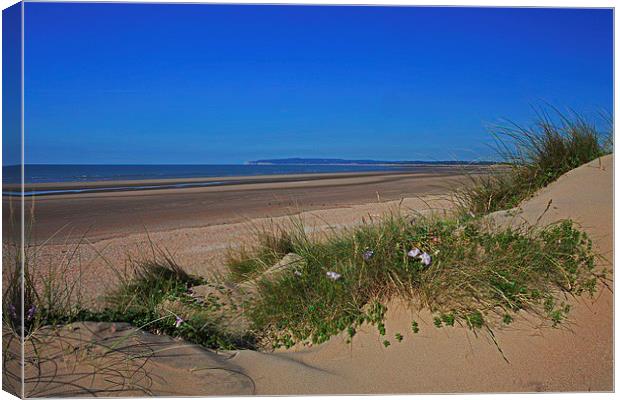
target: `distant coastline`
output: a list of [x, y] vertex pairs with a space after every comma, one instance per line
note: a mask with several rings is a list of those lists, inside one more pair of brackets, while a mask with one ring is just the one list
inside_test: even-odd
[[[438, 168], [465, 166], [483, 166], [487, 164], [460, 161], [444, 162], [422, 162], [418, 163], [406, 161], [391, 162], [387, 161], [327, 159], [290, 159], [250, 161], [244, 164], [178, 165], [170, 164], [154, 165], [95, 165], [25, 164], [24, 169], [24, 180], [26, 184], [40, 184], [69, 182], [132, 181], [176, 179], [186, 180], [198, 178], [228, 178], [244, 176], [313, 174], [338, 173], [393, 172], [403, 171], [416, 172], [431, 172]], [[15, 185], [21, 183], [21, 166], [3, 166], [3, 184]]]
[[[84, 175], [81, 179], [63, 178], [64, 171], [50, 171], [56, 173], [49, 175], [49, 179], [40, 179], [26, 182], [24, 189], [24, 196], [112, 192], [138, 191], [162, 189], [173, 189], [200, 188], [224, 186], [237, 186], [251, 184], [285, 184], [300, 183], [307, 184], [312, 181], [355, 179], [387, 179], [391, 177], [413, 176], [422, 177], [432, 176], [436, 177], [455, 176], [470, 173], [483, 173], [485, 168], [481, 166], [464, 167], [460, 166], [380, 166], [304, 166], [238, 166], [247, 168], [224, 171], [219, 165], [215, 171], [205, 166], [198, 171], [190, 169], [191, 174], [180, 174], [180, 170], [163, 172], [158, 168], [153, 171], [132, 171], [142, 173], [142, 177], [137, 179], [132, 174], [110, 175], [110, 171], [104, 171], [111, 168], [96, 169], [101, 175]], [[4, 181], [3, 186], [3, 196], [18, 196], [22, 194], [21, 184]], [[70, 169], [73, 176], [77, 172], [94, 172], [79, 169], [77, 165]], [[110, 179], [101, 179], [110, 176], [121, 176], [124, 178]], [[123, 168], [121, 172], [130, 172]], [[198, 172], [199, 176], [191, 176]], [[161, 173], [153, 174], [156, 170]], [[53, 175], [59, 178], [53, 179]]]
[[284, 158], [282, 159], [264, 159], [246, 162], [246, 165], [320, 165], [343, 166], [434, 166], [447, 165], [451, 166], [468, 165], [481, 165], [481, 166], [498, 164], [497, 162], [489, 161], [466, 161], [460, 160], [424, 161], [420, 160], [394, 161], [363, 159], [354, 160], [334, 158]]

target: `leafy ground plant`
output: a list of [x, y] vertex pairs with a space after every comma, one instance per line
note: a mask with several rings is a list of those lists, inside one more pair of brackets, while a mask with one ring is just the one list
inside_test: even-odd
[[[476, 331], [483, 330], [492, 336], [494, 328], [511, 323], [523, 311], [537, 316], [540, 321], [556, 326], [565, 320], [570, 307], [558, 299], [563, 295], [594, 294], [597, 282], [605, 276], [594, 269], [595, 258], [589, 238], [575, 227], [571, 221], [565, 221], [543, 228], [519, 229], [490, 227], [481, 219], [458, 219], [410, 218], [395, 212], [380, 223], [363, 225], [347, 231], [327, 234], [323, 237], [309, 237], [299, 223], [289, 233], [287, 251], [292, 251], [303, 259], [303, 267], [284, 273], [279, 280], [259, 281], [260, 295], [247, 311], [265, 346], [289, 347], [296, 343], [320, 343], [341, 332], [347, 332], [353, 338], [358, 326], [364, 323], [375, 324], [381, 335], [387, 335], [384, 323], [386, 301], [397, 295], [435, 313], [436, 327], [462, 325]], [[269, 249], [262, 244], [254, 253], [245, 251], [244, 255], [259, 265], [283, 255], [280, 248]], [[412, 321], [412, 330], [419, 331], [418, 322]]]

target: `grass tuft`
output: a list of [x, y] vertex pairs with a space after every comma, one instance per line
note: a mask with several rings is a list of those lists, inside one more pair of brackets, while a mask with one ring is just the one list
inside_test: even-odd
[[107, 296], [106, 301], [111, 306], [113, 311], [123, 314], [152, 314], [156, 308], [167, 296], [171, 296], [186, 292], [191, 285], [200, 284], [200, 280], [189, 275], [176, 263], [171, 255], [164, 251], [159, 251], [154, 258], [139, 260], [131, 260], [130, 272], [122, 277], [120, 284], [115, 291]]
[[[65, 243], [62, 257], [54, 261], [43, 259], [39, 254], [39, 249], [47, 243], [37, 244], [32, 240], [32, 231], [34, 224], [34, 204], [29, 212], [22, 249], [21, 238], [17, 235], [19, 223], [17, 219], [19, 215], [9, 202], [5, 240], [2, 245], [2, 254], [4, 269], [3, 273], [2, 324], [15, 336], [25, 340], [42, 326], [59, 324], [74, 319], [81, 313], [82, 305], [81, 280], [75, 276], [81, 277], [82, 265], [78, 250], [83, 243], [83, 238], [72, 244]], [[61, 234], [59, 229], [48, 241]]]
[[[612, 129], [606, 132], [597, 128], [595, 124], [577, 113], [566, 115], [554, 109], [550, 113], [543, 109], [539, 112], [533, 126], [526, 127], [513, 123], [497, 128], [493, 134], [496, 139], [496, 150], [503, 164], [490, 174], [484, 175], [472, 175], [470, 184], [455, 192], [455, 198], [462, 214], [484, 215], [496, 211], [512, 208], [565, 173], [595, 159], [612, 152]], [[607, 119], [609, 123], [611, 128], [611, 119]]]
[[171, 254], [164, 250], [155, 248], [152, 257], [140, 260], [132, 260], [131, 272], [124, 277], [115, 291], [106, 297], [107, 304], [105, 310], [86, 313], [82, 318], [88, 320], [126, 322], [156, 334], [167, 334], [174, 337], [179, 337], [209, 348], [218, 349], [253, 348], [253, 337], [249, 333], [237, 334], [229, 332], [219, 326], [218, 321], [221, 317], [218, 311], [222, 306], [216, 299], [212, 299], [206, 304], [190, 296], [191, 287], [207, 283], [204, 279], [189, 275], [175, 261]]
[[286, 254], [292, 251], [292, 243], [293, 239], [285, 228], [272, 225], [267, 225], [254, 228], [254, 236], [257, 240], [257, 245], [250, 249], [244, 248], [237, 250], [230, 250], [227, 255], [227, 259], [226, 264], [228, 268], [230, 280], [234, 282], [243, 282], [252, 279], [270, 267], [279, 260]]

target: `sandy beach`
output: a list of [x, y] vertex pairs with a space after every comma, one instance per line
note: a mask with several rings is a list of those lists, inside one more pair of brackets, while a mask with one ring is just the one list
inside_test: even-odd
[[[227, 250], [251, 243], [254, 229], [264, 224], [286, 224], [292, 216], [300, 216], [310, 229], [318, 231], [349, 227], [398, 209], [413, 210], [445, 209], [451, 206], [449, 199], [450, 188], [468, 178], [453, 171], [417, 174], [385, 173], [312, 175], [252, 178], [252, 183], [211, 187], [55, 195], [37, 197], [34, 201], [35, 222], [28, 238], [33, 245], [45, 244], [37, 248], [38, 263], [43, 267], [60, 264], [66, 255], [78, 248], [80, 267], [67, 272], [80, 279], [86, 302], [97, 302], [98, 298], [114, 288], [117, 282], [117, 271], [124, 269], [129, 259], [150, 254], [152, 244], [173, 254], [176, 261], [191, 273], [205, 277], [222, 272]], [[31, 209], [33, 198], [27, 198], [26, 209]], [[5, 198], [5, 207], [10, 200]]]
[[[245, 177], [235, 177], [233, 183], [219, 186], [171, 188], [149, 190], [113, 191], [39, 196], [27, 198], [26, 210], [32, 209], [33, 203], [36, 222], [31, 240], [42, 242], [52, 237], [54, 242], [74, 241], [83, 238], [93, 241], [147, 231], [151, 233], [182, 228], [192, 228], [241, 222], [256, 218], [274, 217], [312, 210], [329, 209], [448, 193], [456, 183], [465, 179], [463, 167], [440, 167], [430, 171], [409, 173], [393, 172], [288, 175]], [[116, 187], [177, 184], [191, 182], [217, 182], [225, 178], [210, 178], [197, 180], [137, 181], [49, 184], [42, 187], [38, 185], [37, 190], [65, 189], [69, 188]], [[10, 200], [6, 197], [2, 200], [6, 206]]]
[[[403, 332], [404, 342], [385, 349], [375, 328], [367, 327], [359, 332], [352, 344], [345, 344], [345, 335], [338, 335], [323, 345], [265, 353], [245, 350], [219, 355], [190, 345], [188, 363], [172, 363], [165, 357], [152, 359], [147, 366], [154, 371], [167, 370], [166, 381], [152, 388], [159, 394], [281, 394], [390, 393], [586, 391], [609, 391], [613, 389], [613, 296], [602, 286], [594, 299], [569, 300], [573, 307], [570, 324], [560, 329], [537, 329], [524, 320], [498, 332], [496, 337], [504, 354], [485, 336], [476, 337], [463, 327], [435, 329], [429, 311], [418, 312], [396, 299], [389, 304], [385, 327], [390, 332]], [[105, 238], [106, 232], [97, 232], [94, 240], [81, 248], [83, 264], [80, 273], [83, 287], [94, 300], [114, 286], [114, 277], [109, 268], [110, 264], [119, 265], [128, 254], [139, 254], [150, 241], [169, 248], [180, 264], [193, 274], [208, 276], [221, 268], [226, 249], [251, 241], [252, 225], [270, 222], [286, 222], [287, 216], [257, 218], [264, 206], [266, 188], [256, 188], [247, 192], [243, 201], [254, 206], [248, 214], [237, 214], [227, 223], [208, 225], [208, 218], [202, 219], [203, 226], [185, 226], [174, 229], [153, 230], [148, 238], [130, 223], [123, 224], [126, 234]], [[306, 193], [305, 206], [321, 204], [321, 208], [300, 213], [310, 230], [323, 230], [353, 226], [395, 210], [426, 212], [450, 209], [450, 203], [442, 190], [452, 177], [375, 176], [359, 178], [346, 178], [347, 185], [336, 186], [333, 179], [313, 183], [316, 187], [291, 188], [289, 183], [279, 190], [285, 193]], [[572, 218], [593, 238], [595, 248], [603, 257], [598, 263], [611, 269], [612, 251], [612, 157], [608, 156], [570, 172], [510, 213], [503, 212], [490, 216], [500, 224], [518, 225], [524, 221], [535, 223], [548, 224], [563, 218]], [[226, 382], [218, 375], [208, 376], [218, 384], [205, 389], [186, 385], [187, 390], [170, 390], [176, 383], [187, 382], [198, 372], [187, 375], [186, 369], [198, 365], [226, 370]], [[160, 194], [133, 193], [129, 196], [110, 194], [88, 195], [89, 201], [100, 201], [100, 196], [110, 205], [110, 196], [120, 203], [144, 199], [149, 204], [163, 204], [165, 196]], [[182, 190], [170, 192], [172, 196], [192, 198], [199, 196], [227, 196], [225, 203], [240, 196], [240, 188], [212, 189], [186, 189], [194, 193], [184, 194]], [[42, 259], [52, 259], [66, 251], [67, 244], [47, 244], [40, 255]], [[176, 342], [150, 338], [167, 352], [178, 353]], [[413, 317], [420, 322], [421, 334], [413, 335], [408, 325]], [[104, 325], [87, 328], [105, 337], [112, 331]], [[385, 201], [364, 203], [374, 188]], [[76, 205], [87, 203], [79, 196], [67, 196], [67, 200]], [[416, 197], [408, 197], [402, 192], [403, 182]], [[285, 214], [289, 205], [284, 200], [278, 213]], [[61, 197], [50, 198], [50, 209]], [[363, 184], [351, 184], [353, 179], [362, 179]], [[545, 213], [550, 200], [553, 204]]]

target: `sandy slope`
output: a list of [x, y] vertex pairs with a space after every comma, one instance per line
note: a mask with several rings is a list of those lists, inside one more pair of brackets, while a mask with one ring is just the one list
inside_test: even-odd
[[[344, 337], [336, 337], [323, 345], [267, 354], [250, 351], [241, 351], [220, 355], [205, 351], [181, 363], [176, 349], [180, 342], [168, 338], [158, 359], [147, 360], [145, 368], [155, 371], [166, 371], [166, 386], [158, 384], [151, 388], [153, 394], [170, 394], [169, 387], [190, 389], [196, 386], [185, 386], [197, 363], [227, 370], [225, 385], [219, 385], [217, 375], [205, 376], [203, 383], [211, 388], [194, 394], [249, 394], [383, 393], [546, 391], [613, 391], [613, 297], [610, 291], [601, 290], [595, 300], [581, 299], [573, 304], [571, 329], [535, 329], [525, 323], [514, 323], [510, 329], [499, 332], [497, 338], [509, 363], [505, 360], [493, 344], [484, 337], [477, 338], [463, 328], [434, 328], [429, 313], [417, 314], [398, 302], [389, 303], [386, 328], [393, 345], [385, 349], [375, 328], [366, 328], [357, 334], [352, 345], [344, 344]], [[573, 218], [593, 237], [597, 251], [612, 261], [613, 209], [613, 157], [608, 156], [570, 172], [526, 202], [513, 213], [499, 213], [493, 217], [499, 222], [517, 224], [523, 220], [533, 222], [548, 223], [565, 218]], [[353, 223], [361, 217], [348, 214], [369, 210], [360, 207], [347, 210], [344, 218], [336, 209], [330, 215], [325, 209], [318, 220]], [[226, 241], [240, 233], [232, 225], [219, 227], [220, 240]], [[420, 333], [413, 335], [410, 326], [412, 318], [420, 322]], [[398, 332], [406, 336], [402, 343], [397, 343], [392, 337]], [[189, 238], [192, 231], [176, 232]], [[196, 230], [203, 235], [216, 231]], [[551, 199], [549, 210], [544, 213]]]
[[[342, 338], [336, 338], [319, 347], [265, 356], [250, 352], [239, 352], [234, 360], [255, 379], [258, 393], [271, 394], [298, 393], [383, 393], [541, 391], [609, 391], [613, 389], [613, 297], [610, 291], [602, 291], [594, 301], [583, 299], [576, 303], [571, 315], [573, 320], [572, 331], [556, 329], [535, 330], [522, 324], [498, 334], [498, 340], [509, 362], [504, 361], [498, 350], [485, 339], [476, 338], [459, 328], [434, 329], [430, 315], [424, 313], [414, 318], [423, 321], [420, 334], [414, 336], [410, 329], [412, 313], [405, 308], [392, 303], [387, 319], [388, 336], [400, 331], [406, 339], [385, 349], [381, 346], [379, 337], [374, 331], [357, 335], [352, 346], [345, 345]], [[613, 156], [608, 156], [570, 172], [523, 204], [516, 220], [524, 219], [535, 223], [552, 199], [550, 210], [539, 220], [541, 224], [568, 218], [574, 219], [591, 235], [598, 251], [612, 261], [613, 231]], [[290, 380], [283, 379], [282, 368], [273, 358], [298, 361], [304, 365], [300, 370], [315, 369], [329, 373], [329, 378], [317, 381], [307, 375], [299, 375]]]

